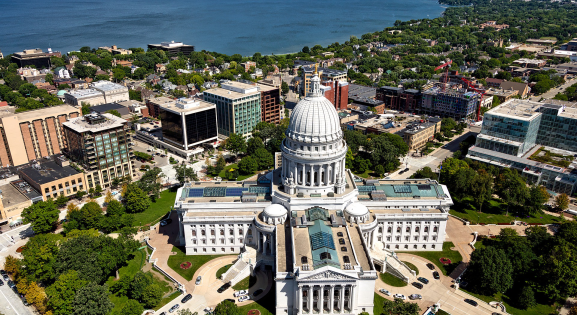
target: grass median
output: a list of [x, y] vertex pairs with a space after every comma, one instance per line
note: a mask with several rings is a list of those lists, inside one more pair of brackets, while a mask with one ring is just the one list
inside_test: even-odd
[[[173, 246], [172, 251], [177, 253], [168, 257], [168, 266], [188, 281], [192, 280], [195, 273], [200, 267], [209, 261], [216, 258], [221, 257], [226, 255], [186, 255], [184, 251], [180, 247]], [[186, 262], [190, 262], [191, 264], [190, 268], [186, 269], [182, 269], [180, 265]]]
[[[400, 252], [397, 253], [406, 253], [419, 256], [424, 258], [430, 261], [436, 265], [441, 271], [445, 275], [450, 274], [458, 265], [462, 261], [462, 257], [460, 253], [455, 250], [450, 250], [455, 245], [451, 242], [444, 242], [442, 251], [422, 251]], [[440, 258], [447, 258], [451, 260], [451, 264], [445, 265], [440, 262]]]

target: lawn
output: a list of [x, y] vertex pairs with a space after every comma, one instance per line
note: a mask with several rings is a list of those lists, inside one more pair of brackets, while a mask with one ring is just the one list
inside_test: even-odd
[[229, 264], [229, 265], [224, 266], [219, 269], [216, 273], [216, 276], [219, 280], [223, 274], [229, 270], [232, 265], [233, 264]]
[[405, 261], [403, 261], [404, 264], [408, 266], [408, 267], [416, 272], [416, 275], [419, 275], [419, 269], [413, 264], [409, 262]]
[[[419, 256], [431, 261], [433, 263], [441, 270], [444, 275], [450, 274], [462, 260], [461, 254], [457, 251], [449, 249], [455, 246], [452, 242], [445, 242], [443, 245], [443, 251], [427, 251], [407, 252], [403, 252]], [[447, 258], [451, 260], [451, 265], [444, 265], [438, 260], [442, 257]]]
[[470, 198], [464, 198], [458, 201], [455, 199], [455, 204], [450, 211], [450, 214], [471, 222], [473, 224], [487, 224], [510, 223], [515, 220], [520, 220], [529, 223], [538, 223], [547, 224], [559, 222], [561, 220], [556, 216], [545, 214], [524, 215], [521, 217], [510, 209], [509, 215], [506, 215], [507, 205], [499, 200], [495, 199], [489, 201], [482, 207], [482, 212], [478, 212], [474, 205], [471, 204], [472, 202]]
[[[238, 164], [232, 164], [227, 166], [217, 175], [220, 177], [224, 180], [226, 181], [225, 172], [226, 172], [232, 168], [238, 169]], [[236, 181], [241, 181], [254, 175], [255, 174], [244, 175], [239, 173], [239, 175]]]
[[238, 309], [239, 310], [238, 314], [242, 315], [246, 315], [249, 311], [255, 309], [260, 311], [261, 315], [272, 315], [276, 313], [276, 305], [275, 307], [276, 300], [275, 291], [273, 286], [267, 295], [266, 295], [259, 300], [249, 304], [243, 306], [239, 306]]
[[393, 275], [389, 273], [381, 273], [380, 276], [381, 280], [387, 284], [392, 286], [395, 287], [402, 287], [407, 286], [408, 283]]
[[163, 298], [157, 307], [154, 308], [155, 312], [156, 311], [168, 303], [169, 303], [182, 294], [181, 292], [177, 290], [171, 294]]
[[[506, 308], [507, 313], [514, 315], [542, 315], [555, 314], [556, 307], [543, 304], [538, 304], [534, 307], [530, 308], [526, 310], [522, 310], [514, 307], [509, 304], [510, 300], [508, 297], [501, 293], [498, 293], [493, 296], [488, 296], [477, 294], [467, 290], [460, 288], [463, 291], [481, 300], [486, 302], [497, 301], [502, 301]], [[537, 303], [539, 300], [537, 296]]]
[[[177, 253], [168, 257], [168, 266], [179, 274], [188, 281], [192, 280], [195, 273], [202, 265], [213, 259], [220, 257], [225, 255], [186, 255], [184, 251], [180, 247], [173, 246], [172, 251]], [[186, 262], [191, 262], [192, 266], [188, 269], [184, 269], [180, 268], [180, 264]]]
[[384, 302], [386, 299], [380, 295], [376, 293], [374, 293], [374, 303], [373, 314], [378, 315], [382, 314], [383, 312], [383, 306]]
[[148, 209], [141, 213], [133, 214], [134, 218], [135, 225], [142, 226], [153, 223], [169, 212], [174, 204], [175, 199], [176, 195], [176, 190], [165, 190], [160, 193], [160, 198], [155, 201], [157, 202], [152, 202]]
[[449, 315], [451, 314], [441, 309], [439, 309], [436, 314], [437, 315]]
[[235, 290], [247, 290], [256, 283], [256, 277], [252, 276], [249, 276], [240, 281], [232, 287]]

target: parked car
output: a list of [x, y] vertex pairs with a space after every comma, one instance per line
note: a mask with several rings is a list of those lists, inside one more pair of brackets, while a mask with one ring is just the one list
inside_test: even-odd
[[2, 277], [5, 281], [9, 281], [10, 279], [8, 275], [7, 274], [3, 274]]
[[222, 285], [217, 291], [219, 293], [221, 293], [228, 289], [231, 286], [230, 283], [226, 283]]
[[172, 313], [180, 308], [180, 305], [178, 304], [176, 304], [170, 308], [169, 311], [171, 313]]
[[429, 282], [429, 280], [423, 277], [419, 277], [416, 279], [424, 284], [428, 284]]
[[26, 298], [25, 297], [21, 297], [22, 301], [24, 305], [24, 306], [28, 306], [31, 304], [29, 303], [28, 303]]
[[4, 270], [0, 270], [0, 273], [2, 276], [7, 274], [8, 273]]
[[237, 297], [241, 296], [246, 295], [248, 294], [248, 290], [242, 290], [234, 292], [233, 296], [236, 297]]
[[415, 287], [419, 289], [422, 289], [423, 288], [423, 284], [418, 282], [414, 282], [411, 284]]
[[426, 266], [431, 270], [435, 270], [435, 266], [431, 263], [427, 263]]
[[405, 299], [407, 298], [402, 294], [400, 294], [398, 293], [392, 296], [396, 299], [406, 300]]
[[196, 285], [200, 285], [202, 278], [201, 276], [198, 276], [195, 282]]
[[479, 304], [475, 301], [470, 299], [464, 299], [465, 302], [471, 305], [476, 307]]
[[187, 302], [191, 299], [192, 299], [192, 295], [191, 294], [187, 294], [181, 301], [182, 304], [183, 302], [183, 304]]
[[10, 281], [9, 279], [7, 283], [10, 288], [16, 287], [15, 283], [11, 280]]
[[165, 219], [167, 220], [162, 220], [160, 223], [161, 226], [165, 226], [171, 223], [172, 221], [172, 219]]
[[385, 289], [381, 289], [378, 291], [386, 295], [390, 296], [392, 294], [387, 290]]
[[414, 300], [418, 299], [422, 299], [422, 296], [418, 294], [411, 294], [409, 297], [409, 299]]
[[251, 298], [247, 295], [245, 295], [241, 296], [238, 300], [240, 302], [242, 302], [250, 299]]
[[438, 272], [436, 271], [434, 271], [433, 274], [434, 279], [440, 279], [440, 276]]
[[4, 283], [1, 279], [0, 281], [0, 286], [3, 286], [4, 284]]

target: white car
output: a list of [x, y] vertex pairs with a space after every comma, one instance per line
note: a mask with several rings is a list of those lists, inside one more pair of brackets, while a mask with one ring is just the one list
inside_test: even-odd
[[212, 308], [210, 307], [208, 307], [204, 309], [205, 313], [206, 311], [207, 313], [212, 311]]
[[392, 294], [387, 290], [385, 289], [381, 289], [378, 291], [386, 295], [390, 296]]
[[418, 294], [411, 294], [409, 297], [411, 300], [422, 299], [422, 296]]
[[406, 297], [402, 294], [398, 294], [398, 293], [392, 296], [397, 299], [397, 298], [402, 300], [406, 300]]
[[241, 296], [238, 300], [238, 302], [242, 302], [250, 299], [250, 296], [246, 295]]
[[239, 290], [241, 291], [234, 292], [233, 296], [235, 297], [239, 297], [244, 295], [248, 295], [248, 290]]

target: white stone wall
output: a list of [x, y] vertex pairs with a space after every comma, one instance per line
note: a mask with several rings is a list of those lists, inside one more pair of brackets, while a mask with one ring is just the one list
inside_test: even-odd
[[193, 222], [184, 224], [184, 236], [186, 244], [186, 255], [192, 255], [222, 254], [239, 253], [245, 244], [253, 245], [256, 244], [256, 230], [253, 224], [248, 221], [242, 222], [234, 222], [204, 223], [195, 223]]

